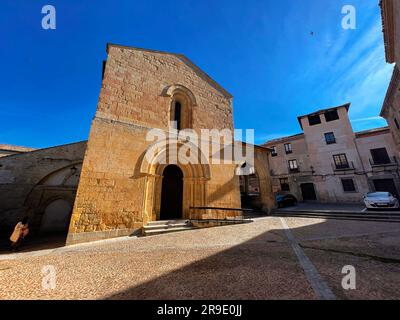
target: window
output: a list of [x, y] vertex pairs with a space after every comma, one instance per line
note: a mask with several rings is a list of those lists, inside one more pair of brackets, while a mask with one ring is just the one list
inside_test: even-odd
[[349, 168], [349, 164], [347, 160], [347, 158], [345, 154], [339, 154], [337, 155], [333, 155], [334, 161], [337, 170], [338, 169], [344, 169]]
[[290, 191], [290, 188], [288, 178], [281, 178], [280, 181], [281, 191]]
[[277, 155], [277, 150], [275, 146], [271, 147], [272, 150], [271, 155], [272, 157], [276, 157]]
[[372, 156], [373, 162], [373, 164], [386, 164], [390, 163], [390, 159], [387, 152], [386, 148], [378, 148], [376, 149], [371, 149], [370, 151]]
[[325, 112], [325, 114], [324, 114], [326, 122], [335, 121], [333, 120], [338, 120], [339, 118], [337, 110], [333, 110]]
[[286, 154], [291, 154], [292, 152], [292, 148], [291, 143], [288, 143], [284, 145]]
[[398, 130], [400, 130], [400, 126], [398, 122], [397, 118], [394, 118], [394, 122]]
[[356, 190], [355, 186], [354, 181], [353, 179], [341, 179], [344, 192], [355, 192]]
[[181, 130], [181, 103], [179, 102], [175, 102], [174, 111], [174, 117], [173, 121], [175, 122], [175, 129], [180, 130]]
[[318, 114], [316, 115], [312, 115], [308, 116], [309, 125], [311, 126], [316, 125], [321, 123], [321, 120], [319, 115]]
[[332, 144], [336, 143], [335, 137], [333, 132], [328, 132], [330, 133], [325, 133], [325, 138], [326, 144]]
[[298, 171], [298, 167], [297, 160], [290, 160], [288, 161], [289, 165], [289, 170], [292, 172], [296, 172]]

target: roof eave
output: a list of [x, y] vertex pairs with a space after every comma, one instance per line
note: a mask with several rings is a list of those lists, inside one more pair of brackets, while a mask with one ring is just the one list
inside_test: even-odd
[[351, 103], [349, 102], [342, 105], [334, 107], [324, 108], [326, 109], [321, 109], [317, 111], [304, 115], [298, 116], [297, 118], [301, 128], [302, 130], [303, 128], [301, 123], [301, 119], [306, 117], [323, 113], [331, 110], [335, 110], [340, 108], [345, 107], [347, 112], [349, 110]]
[[387, 63], [395, 63], [395, 32], [394, 9], [394, 5], [393, 0], [381, 0], [380, 3], [382, 23], [382, 30], [384, 38], [385, 54]]

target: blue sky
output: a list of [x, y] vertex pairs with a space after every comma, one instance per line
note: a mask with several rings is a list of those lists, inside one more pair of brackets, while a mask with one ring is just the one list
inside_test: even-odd
[[[44, 147], [87, 139], [91, 121], [95, 112], [101, 84], [102, 61], [106, 58], [105, 45], [109, 42], [152, 49], [183, 53], [224, 87], [234, 96], [234, 121], [236, 129], [255, 128], [256, 142], [301, 132], [296, 117], [319, 109], [351, 102], [350, 117], [355, 131], [386, 125], [385, 121], [378, 117], [393, 68], [385, 62], [378, 0], [332, 0], [194, 1], [78, 0], [2, 0], [0, 5], [1, 55], [2, 76], [0, 80], [0, 142], [35, 147]], [[43, 30], [41, 26], [41, 8], [47, 4], [54, 5], [57, 11], [57, 30]], [[357, 9], [357, 30], [345, 30], [341, 28], [342, 6], [351, 3]]]

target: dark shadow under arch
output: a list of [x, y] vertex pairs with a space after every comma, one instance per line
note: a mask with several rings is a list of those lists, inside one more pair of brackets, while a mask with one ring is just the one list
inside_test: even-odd
[[168, 165], [163, 172], [163, 179], [162, 184], [161, 199], [160, 218], [161, 220], [178, 219], [182, 218], [183, 208], [183, 173], [181, 169], [176, 165]]

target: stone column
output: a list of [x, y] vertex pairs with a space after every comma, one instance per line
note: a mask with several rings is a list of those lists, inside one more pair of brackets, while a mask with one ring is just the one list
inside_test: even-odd
[[143, 224], [147, 224], [149, 221], [153, 221], [157, 220], [157, 203], [159, 195], [158, 196], [157, 188], [162, 180], [162, 176], [156, 175], [147, 175], [146, 178], [146, 185], [144, 201], [143, 216]]
[[193, 214], [193, 210], [190, 209], [191, 206], [195, 206], [195, 191], [194, 182], [193, 178], [183, 178], [183, 187], [184, 191], [183, 196], [183, 218], [187, 219], [191, 219], [191, 215]]

